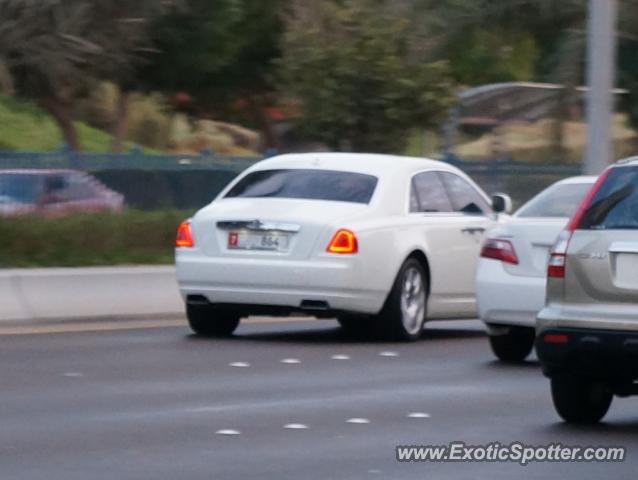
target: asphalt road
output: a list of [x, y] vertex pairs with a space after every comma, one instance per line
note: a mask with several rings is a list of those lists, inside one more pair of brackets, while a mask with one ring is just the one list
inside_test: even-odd
[[[571, 427], [560, 423], [552, 408], [547, 384], [534, 360], [520, 366], [505, 366], [493, 361], [478, 321], [434, 323], [415, 344], [372, 343], [346, 338], [332, 321], [242, 325], [232, 340], [211, 340], [192, 337], [186, 327], [140, 328], [120, 330], [85, 328], [93, 331], [4, 335], [0, 327], [0, 479], [322, 479], [414, 479], [633, 478], [638, 466], [638, 404], [635, 399], [616, 399], [604, 424], [594, 427]], [[558, 442], [568, 445], [618, 445], [628, 447], [625, 463], [537, 463], [523, 467], [513, 463], [398, 463], [395, 459], [395, 445], [445, 444], [457, 440], [472, 444], [523, 442], [537, 446]]]

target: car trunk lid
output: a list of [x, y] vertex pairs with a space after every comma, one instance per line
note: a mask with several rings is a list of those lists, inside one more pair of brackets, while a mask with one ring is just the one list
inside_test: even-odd
[[519, 218], [513, 217], [497, 237], [509, 240], [512, 244], [519, 260], [519, 264], [503, 263], [504, 267], [509, 274], [523, 276], [542, 277], [546, 275], [549, 252], [558, 235], [567, 222], [566, 218]]
[[334, 232], [329, 231], [331, 226], [363, 212], [369, 208], [367, 204], [328, 201], [273, 198], [232, 198], [218, 201], [199, 213], [192, 221], [196, 244], [206, 255], [219, 257], [262, 258], [279, 258], [283, 260], [296, 260], [308, 258], [319, 248], [324, 248], [328, 245], [316, 244]]

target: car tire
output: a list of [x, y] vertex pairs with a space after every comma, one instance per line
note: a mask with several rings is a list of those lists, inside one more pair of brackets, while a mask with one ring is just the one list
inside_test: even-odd
[[231, 336], [239, 324], [241, 318], [236, 313], [209, 305], [187, 305], [187, 316], [190, 328], [196, 335], [211, 337], [226, 337]]
[[551, 379], [551, 390], [553, 402], [557, 412], [567, 423], [588, 424], [599, 422], [605, 416], [612, 402], [613, 394], [610, 388], [602, 383], [583, 378], [571, 376], [558, 376]]
[[508, 332], [504, 334], [494, 335], [489, 336], [490, 345], [494, 354], [499, 360], [512, 363], [521, 362], [530, 354], [534, 346], [535, 334], [535, 329], [528, 327], [508, 327]]
[[375, 322], [375, 329], [378, 335], [387, 340], [410, 341], [415, 341], [420, 338], [425, 320], [427, 308], [428, 290], [428, 281], [424, 268], [416, 258], [408, 258], [401, 267], [386, 301]]

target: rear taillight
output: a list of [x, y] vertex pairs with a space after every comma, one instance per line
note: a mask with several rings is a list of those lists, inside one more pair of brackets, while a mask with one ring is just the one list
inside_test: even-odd
[[328, 245], [327, 252], [331, 253], [346, 254], [353, 254], [358, 252], [358, 244], [356, 235], [352, 231], [345, 229], [341, 229], [337, 231]]
[[612, 169], [609, 168], [602, 173], [589, 191], [585, 196], [570, 219], [565, 229], [561, 232], [551, 250], [548, 263], [547, 276], [553, 278], [565, 278], [567, 253], [570, 241], [573, 233], [578, 227], [582, 219], [590, 205], [596, 193], [609, 174]]
[[548, 264], [548, 272], [547, 270], [548, 277], [557, 278], [564, 278], [565, 274], [566, 256], [570, 240], [573, 232], [571, 230], [565, 229], [559, 235], [550, 252]]
[[184, 221], [178, 227], [175, 245], [177, 247], [193, 247], [194, 245], [192, 234], [190, 221]]
[[506, 263], [515, 264], [519, 263], [513, 244], [509, 240], [496, 239], [490, 238], [485, 242], [481, 251], [481, 257], [493, 259], [502, 261]]

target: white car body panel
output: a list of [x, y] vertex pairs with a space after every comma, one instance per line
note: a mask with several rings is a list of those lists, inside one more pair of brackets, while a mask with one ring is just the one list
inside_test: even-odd
[[[512, 219], [510, 224], [498, 227], [488, 234], [490, 238], [500, 238], [509, 240], [513, 244], [519, 260], [519, 265], [507, 264], [498, 260], [486, 258], [479, 258], [476, 277], [477, 299], [480, 319], [487, 324], [524, 326], [533, 328], [538, 311], [544, 307], [546, 279], [545, 273], [549, 251], [554, 241], [568, 220], [538, 219], [530, 223], [530, 219]], [[534, 232], [534, 237], [532, 241], [524, 233]], [[516, 221], [524, 223], [517, 228]]]
[[[428, 259], [430, 273], [430, 293], [427, 318], [463, 318], [476, 314], [474, 274], [484, 232], [463, 232], [467, 228], [489, 230], [495, 223], [492, 215], [470, 215], [459, 213], [409, 213], [409, 198], [412, 175], [426, 171], [442, 171], [454, 173], [472, 185], [487, 203], [488, 198], [473, 181], [453, 166], [427, 159], [377, 155], [320, 153], [281, 156], [259, 162], [238, 177], [210, 204], [198, 212], [191, 220], [195, 247], [176, 249], [177, 278], [182, 296], [200, 295], [215, 303], [276, 306], [298, 308], [302, 301], [320, 301], [329, 303], [330, 310], [374, 314], [381, 310], [401, 265], [412, 252], [419, 251]], [[378, 177], [378, 184], [369, 204], [281, 198], [224, 198], [227, 192], [245, 176], [255, 171], [290, 168], [321, 169], [369, 174]], [[291, 236], [288, 252], [228, 250], [226, 233], [215, 226], [217, 222], [257, 220], [299, 225], [299, 232]], [[328, 254], [326, 248], [335, 232], [342, 227], [356, 233], [359, 247], [357, 255]]]
[[[568, 217], [519, 217], [515, 215], [506, 222], [496, 227], [488, 233], [487, 237], [508, 240], [513, 246], [519, 261], [517, 265], [483, 257], [479, 258], [476, 277], [477, 300], [480, 319], [489, 326], [514, 326], [535, 327], [536, 317], [545, 304], [546, 274], [549, 252], [557, 237], [568, 221]], [[556, 183], [565, 185], [576, 183], [590, 185], [594, 183], [595, 177], [574, 177]]]

